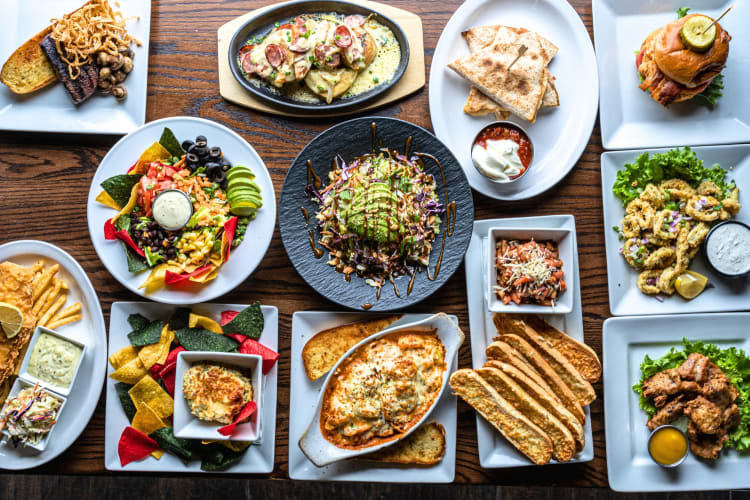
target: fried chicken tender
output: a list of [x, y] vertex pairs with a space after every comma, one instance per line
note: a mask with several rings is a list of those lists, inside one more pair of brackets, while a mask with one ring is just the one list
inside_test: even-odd
[[648, 429], [653, 430], [660, 426], [668, 424], [677, 418], [682, 415], [685, 404], [683, 400], [684, 396], [681, 394], [661, 408], [647, 423]]
[[694, 424], [700, 433], [705, 434], [716, 434], [719, 430], [723, 422], [723, 412], [721, 408], [701, 395], [698, 397], [686, 403], [683, 412]]
[[[677, 369], [669, 369], [657, 373], [644, 381], [643, 386], [643, 396], [648, 397], [655, 398], [655, 403], [657, 407], [663, 406], [666, 402], [667, 397], [677, 393], [680, 385], [680, 378]], [[661, 398], [662, 404], [657, 403], [656, 398]]]

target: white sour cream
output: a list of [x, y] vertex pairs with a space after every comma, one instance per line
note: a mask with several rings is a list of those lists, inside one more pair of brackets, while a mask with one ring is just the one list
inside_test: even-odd
[[497, 181], [503, 182], [507, 182], [519, 176], [523, 171], [523, 165], [518, 154], [519, 146], [516, 142], [508, 139], [496, 140], [491, 139], [486, 141], [486, 149], [479, 144], [475, 144], [472, 149], [472, 159], [474, 164], [479, 171], [486, 176]]
[[165, 190], [156, 197], [153, 204], [153, 216], [155, 221], [166, 230], [177, 230], [182, 228], [189, 220], [192, 214], [192, 205], [188, 197], [180, 191], [176, 190]]
[[719, 271], [728, 275], [740, 275], [750, 271], [750, 229], [739, 223], [728, 223], [717, 227], [713, 230], [706, 244], [707, 257], [712, 265]]

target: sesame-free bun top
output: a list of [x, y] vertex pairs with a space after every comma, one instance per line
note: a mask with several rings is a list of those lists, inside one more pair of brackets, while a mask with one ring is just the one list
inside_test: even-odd
[[669, 78], [689, 88], [697, 87], [711, 80], [721, 72], [727, 60], [731, 36], [716, 22], [716, 39], [708, 51], [701, 53], [693, 51], [687, 48], [680, 37], [680, 32], [685, 22], [692, 17], [703, 14], [690, 14], [667, 25], [651, 35], [655, 35], [653, 57], [660, 70]]

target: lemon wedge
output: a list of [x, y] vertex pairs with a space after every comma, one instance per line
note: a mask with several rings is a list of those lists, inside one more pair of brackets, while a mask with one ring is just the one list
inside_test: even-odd
[[22, 311], [15, 306], [11, 304], [3, 302], [0, 302], [0, 324], [7, 338], [12, 338], [16, 336], [22, 327], [24, 319]]
[[684, 298], [689, 300], [694, 298], [704, 291], [705, 288], [708, 281], [708, 278], [694, 271], [687, 271], [676, 278], [675, 284], [675, 288], [678, 294]]

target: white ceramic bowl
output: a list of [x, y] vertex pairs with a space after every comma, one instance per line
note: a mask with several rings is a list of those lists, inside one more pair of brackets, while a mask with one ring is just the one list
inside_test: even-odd
[[[439, 313], [424, 320], [387, 329], [373, 335], [356, 344], [345, 353], [330, 371], [323, 386], [317, 401], [314, 417], [299, 440], [299, 446], [307, 458], [318, 467], [324, 466], [337, 461], [362, 455], [396, 443], [410, 434], [415, 430], [428, 418], [440, 399], [446, 387], [450, 374], [450, 368], [464, 339], [464, 332], [444, 313]], [[341, 363], [345, 360], [360, 346], [390, 333], [414, 328], [421, 329], [429, 329], [436, 328], [438, 336], [445, 348], [445, 357], [446, 369], [444, 373], [440, 391], [430, 407], [419, 421], [397, 439], [373, 446], [360, 449], [344, 449], [336, 446], [327, 440], [320, 431], [320, 415], [324, 395], [333, 375]]]
[[[575, 242], [575, 234], [568, 228], [545, 229], [537, 228], [513, 228], [493, 227], [488, 230], [486, 254], [486, 296], [489, 311], [504, 313], [555, 314], [567, 314], [572, 311], [574, 293], [572, 287], [576, 285], [570, 278], [574, 275], [572, 266], [577, 266], [577, 254]], [[516, 304], [512, 302], [506, 305], [496, 295], [494, 288], [497, 282], [496, 273], [496, 242], [501, 239], [534, 240], [538, 242], [551, 240], [558, 244], [559, 256], [563, 263], [562, 269], [565, 274], [564, 278], [568, 289], [559, 295], [559, 300], [554, 307], [535, 304]]]
[[[26, 388], [34, 388], [36, 382], [31, 382], [18, 377], [12, 387], [7, 400], [6, 403], [17, 396], [19, 392]], [[31, 444], [23, 445], [19, 444], [19, 447], [25, 447], [34, 449], [40, 452], [45, 450], [52, 434], [58, 426], [58, 423], [55, 423], [47, 434], [43, 437], [39, 443], [35, 445]], [[65, 407], [66, 398], [49, 390], [43, 389], [54, 398], [62, 402], [58, 410], [56, 420], [59, 422]], [[5, 435], [10, 443], [11, 437], [7, 429], [3, 429], [2, 434]], [[0, 416], [4, 412], [5, 404], [0, 412]]]
[[[176, 369], [174, 408], [174, 433], [176, 437], [189, 439], [212, 440], [250, 441], [258, 441], [261, 435], [262, 387], [262, 358], [258, 355], [196, 351], [183, 351], [178, 354]], [[213, 422], [205, 422], [192, 415], [183, 392], [183, 381], [184, 375], [188, 368], [195, 363], [208, 362], [219, 363], [228, 367], [238, 367], [250, 372], [250, 378], [253, 388], [253, 400], [257, 404], [257, 409], [248, 422], [237, 425], [234, 433], [230, 436], [219, 434], [218, 429], [226, 425]]]
[[[86, 344], [71, 335], [66, 335], [39, 325], [35, 331], [30, 342], [19, 372], [21, 377], [32, 383], [38, 382], [42, 388], [48, 389], [58, 394], [65, 396], [69, 395], [75, 384], [78, 373], [86, 354], [87, 348]], [[61, 387], [37, 378], [30, 374], [28, 370], [31, 357], [35, 348], [39, 338], [42, 333], [48, 334], [69, 342], [81, 348], [82, 352], [74, 372], [70, 385], [67, 387]]]

